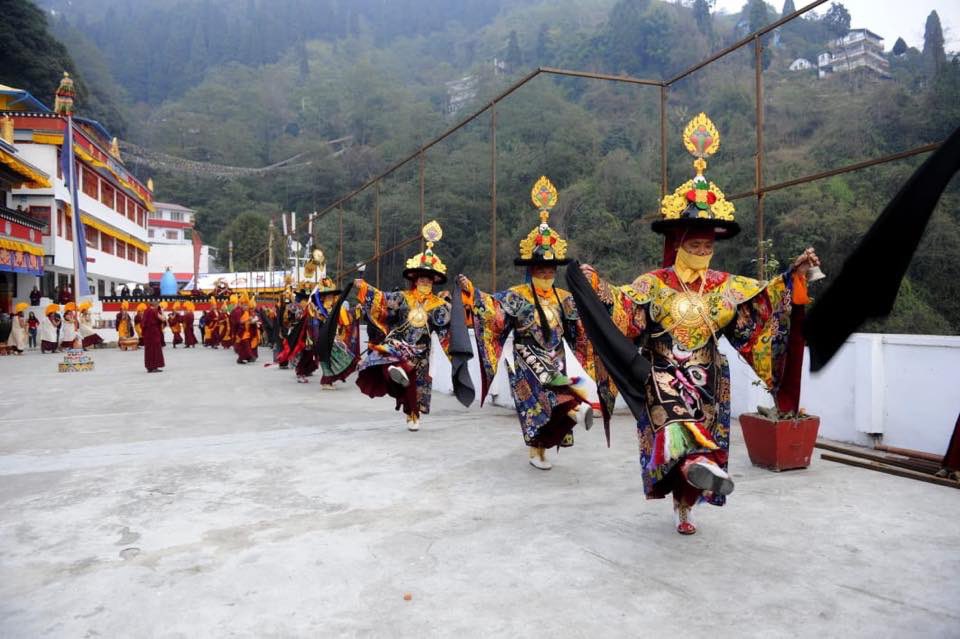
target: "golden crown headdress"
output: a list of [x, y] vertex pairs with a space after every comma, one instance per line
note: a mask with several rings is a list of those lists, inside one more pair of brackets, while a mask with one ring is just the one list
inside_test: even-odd
[[421, 275], [428, 275], [433, 276], [435, 282], [439, 284], [446, 282], [446, 276], [447, 268], [442, 261], [433, 251], [433, 246], [442, 238], [443, 232], [441, 227], [437, 221], [433, 220], [424, 226], [422, 230], [422, 237], [427, 243], [424, 251], [407, 260], [403, 276], [408, 279], [414, 279]]
[[694, 178], [683, 183], [671, 194], [666, 195], [661, 202], [661, 219], [654, 221], [652, 225], [653, 231], [666, 234], [672, 228], [693, 226], [714, 229], [717, 237], [722, 239], [732, 237], [739, 232], [739, 227], [734, 218], [734, 205], [726, 200], [724, 194], [716, 184], [707, 180], [703, 173], [707, 167], [706, 158], [715, 154], [720, 145], [720, 135], [714, 124], [705, 113], [701, 112], [686, 125], [683, 134], [683, 143], [688, 152], [696, 158], [693, 163], [696, 174]]
[[556, 188], [546, 176], [541, 176], [531, 189], [531, 197], [533, 204], [539, 209], [540, 224], [531, 231], [520, 243], [520, 257], [514, 260], [515, 264], [519, 266], [526, 266], [538, 264], [553, 265], [562, 265], [571, 261], [566, 257], [567, 241], [548, 225], [550, 210], [558, 203], [558, 193]]

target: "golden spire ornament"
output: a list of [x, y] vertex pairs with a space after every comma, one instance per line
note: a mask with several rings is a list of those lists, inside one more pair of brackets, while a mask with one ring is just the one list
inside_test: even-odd
[[550, 264], [561, 265], [570, 261], [566, 257], [567, 242], [554, 230], [548, 224], [551, 209], [556, 206], [558, 199], [558, 190], [546, 176], [541, 176], [534, 185], [531, 191], [531, 200], [539, 211], [540, 224], [531, 231], [520, 243], [520, 257], [514, 260], [516, 265], [523, 266], [534, 264]]

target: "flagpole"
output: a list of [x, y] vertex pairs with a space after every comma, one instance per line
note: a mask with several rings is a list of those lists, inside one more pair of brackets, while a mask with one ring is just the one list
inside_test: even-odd
[[[61, 172], [69, 193], [69, 205], [72, 209], [74, 286], [73, 299], [74, 313], [79, 314], [79, 305], [82, 289], [85, 295], [89, 295], [86, 273], [86, 246], [84, 229], [78, 199], [78, 174], [74, 152], [74, 131], [72, 118], [75, 94], [73, 81], [65, 71], [56, 93], [54, 112], [65, 117], [66, 123], [61, 151]], [[60, 373], [74, 370], [93, 371], [93, 360], [87, 355], [82, 355], [78, 361], [68, 354], [63, 363], [58, 366]], [[77, 322], [76, 314], [73, 321]]]
[[74, 285], [74, 304], [79, 307], [81, 292], [81, 285], [86, 287], [86, 264], [81, 262], [86, 260], [85, 251], [81, 250], [80, 243], [85, 241], [85, 233], [77, 232], [82, 229], [82, 220], [78, 203], [76, 163], [73, 148], [73, 129], [72, 114], [67, 113], [67, 132], [64, 139], [64, 148], [62, 152], [67, 154], [69, 161], [69, 187], [71, 202], [71, 206], [73, 210], [73, 224], [74, 228], [73, 239]]

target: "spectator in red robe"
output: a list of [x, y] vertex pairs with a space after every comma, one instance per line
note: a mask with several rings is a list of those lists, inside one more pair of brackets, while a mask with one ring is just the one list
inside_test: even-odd
[[138, 338], [138, 346], [144, 346], [142, 331], [142, 327], [143, 315], [147, 308], [145, 303], [142, 302], [137, 305], [133, 322], [135, 331]]
[[148, 373], [160, 372], [165, 365], [161, 344], [162, 336], [162, 322], [159, 304], [153, 300], [143, 314], [142, 327], [142, 337], [145, 349], [144, 354], [145, 367]]
[[254, 361], [256, 357], [254, 351], [258, 329], [256, 317], [250, 310], [250, 301], [246, 294], [243, 294], [229, 316], [231, 333], [233, 337], [233, 347], [237, 357], [237, 364], [243, 364]]
[[232, 310], [239, 304], [239, 296], [236, 294], [232, 294], [227, 302], [223, 303], [219, 316], [219, 344], [225, 348], [232, 348], [234, 344], [234, 337], [231, 322], [231, 318]]
[[168, 316], [167, 309], [169, 305], [167, 301], [161, 301], [159, 304], [158, 316], [160, 321], [160, 335], [161, 347], [165, 347], [167, 344], [165, 338], [165, 329], [168, 325]]
[[168, 314], [168, 323], [173, 335], [173, 340], [172, 344], [174, 349], [179, 344], [183, 344], [182, 331], [182, 317], [180, 313], [181, 306], [180, 302], [175, 302], [172, 308], [172, 312]]
[[188, 301], [184, 303], [185, 311], [182, 318], [185, 346], [187, 348], [195, 347], [198, 342], [194, 330], [194, 314], [195, 306], [193, 302]]

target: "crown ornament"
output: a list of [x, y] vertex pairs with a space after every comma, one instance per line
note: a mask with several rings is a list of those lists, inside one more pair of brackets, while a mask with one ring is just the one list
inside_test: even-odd
[[683, 145], [694, 158], [693, 166], [696, 175], [662, 198], [660, 210], [661, 218], [652, 224], [654, 231], [664, 233], [667, 229], [692, 223], [704, 227], [713, 226], [719, 239], [728, 238], [737, 234], [740, 229], [734, 218], [735, 206], [727, 200], [722, 191], [715, 183], [708, 180], [704, 174], [707, 168], [707, 159], [715, 154], [719, 148], [721, 137], [715, 125], [705, 113], [701, 112], [688, 122], [683, 132]]
[[425, 242], [425, 250], [412, 257], [406, 261], [405, 268], [403, 275], [408, 279], [414, 279], [421, 275], [432, 275], [437, 283], [442, 283], [446, 281], [447, 267], [433, 250], [434, 245], [443, 238], [443, 229], [437, 221], [433, 220], [425, 225], [421, 231], [421, 235]]
[[514, 261], [516, 265], [550, 264], [559, 265], [570, 261], [566, 258], [567, 246], [567, 241], [549, 226], [550, 211], [558, 203], [558, 193], [556, 188], [546, 176], [541, 176], [534, 185], [531, 191], [531, 200], [538, 209], [540, 222], [519, 244], [520, 252], [520, 257]]

